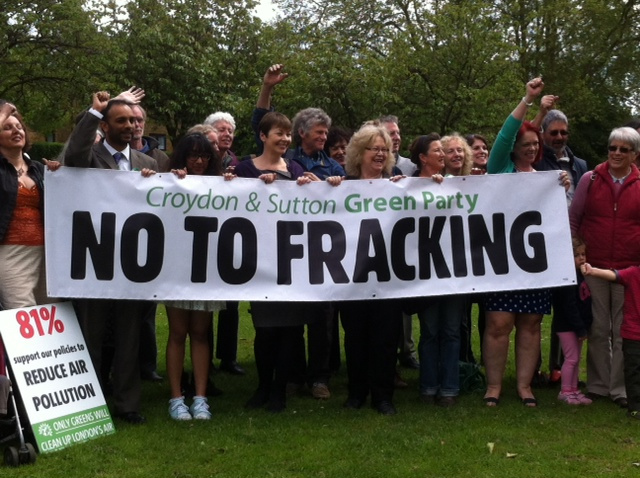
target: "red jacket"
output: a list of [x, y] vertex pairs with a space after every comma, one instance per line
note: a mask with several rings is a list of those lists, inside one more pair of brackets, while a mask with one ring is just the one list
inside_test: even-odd
[[614, 187], [613, 180], [608, 170], [608, 166], [606, 162], [599, 165], [593, 170], [588, 189], [584, 212], [578, 232], [579, 236], [584, 239], [587, 245], [587, 259], [593, 266], [601, 268], [621, 269], [631, 266], [640, 265], [640, 173], [634, 164], [631, 173], [624, 182], [617, 196]]

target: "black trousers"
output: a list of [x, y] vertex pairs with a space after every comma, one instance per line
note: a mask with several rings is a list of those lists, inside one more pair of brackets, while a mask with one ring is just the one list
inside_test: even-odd
[[382, 401], [391, 401], [393, 397], [397, 346], [402, 323], [402, 309], [399, 301], [385, 299], [381, 300], [372, 300], [344, 302], [340, 304], [342, 323], [345, 333], [345, 353], [347, 369], [349, 397], [364, 400], [370, 392], [372, 404], [376, 405]]

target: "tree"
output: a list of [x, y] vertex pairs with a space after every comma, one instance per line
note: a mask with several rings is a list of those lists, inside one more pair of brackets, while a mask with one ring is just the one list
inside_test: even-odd
[[42, 131], [52, 131], [62, 122], [69, 121], [81, 95], [83, 102], [87, 101], [86, 92], [90, 91], [99, 78], [107, 77], [106, 71], [113, 71], [111, 65], [113, 54], [108, 54], [110, 42], [108, 37], [100, 32], [91, 11], [85, 10], [82, 0], [69, 0], [62, 2], [51, 0], [41, 0], [26, 2], [18, 0], [7, 0], [0, 12], [0, 61], [2, 65], [2, 74], [0, 78], [0, 96], [16, 103], [32, 128]]
[[255, 3], [250, 0], [226, 0], [222, 1], [202, 0], [134, 0], [128, 4], [129, 19], [120, 38], [126, 57], [126, 72], [130, 82], [144, 88], [147, 93], [144, 103], [153, 119], [166, 126], [171, 139], [176, 140], [192, 125], [203, 121], [207, 115], [217, 110], [229, 111], [238, 121], [240, 134], [246, 134], [242, 128], [246, 123], [248, 129], [252, 101], [251, 87], [255, 82], [254, 66], [258, 57], [260, 22], [249, 14]]

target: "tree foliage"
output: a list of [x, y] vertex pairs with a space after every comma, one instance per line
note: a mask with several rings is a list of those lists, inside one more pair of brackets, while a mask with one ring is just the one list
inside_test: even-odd
[[6, 0], [0, 15], [0, 59], [4, 67], [0, 80], [0, 96], [16, 102], [32, 126], [45, 133], [67, 123], [89, 100], [91, 92], [104, 88], [115, 92], [136, 83], [148, 92], [144, 104], [153, 119], [167, 126], [170, 138], [179, 138], [187, 128], [215, 110], [230, 111], [238, 122], [237, 152], [251, 152], [249, 118], [259, 90], [262, 74], [271, 63], [285, 63], [291, 77], [276, 88], [273, 100], [278, 109], [289, 115], [311, 105], [325, 109], [337, 124], [353, 128], [381, 114], [398, 114], [407, 143], [415, 135], [431, 132], [480, 132], [492, 138], [522, 93], [527, 79], [542, 73], [547, 92], [560, 96], [558, 107], [567, 113], [572, 125], [571, 144], [576, 153], [594, 162], [603, 155], [609, 130], [627, 120], [633, 110], [640, 108], [640, 97], [635, 86], [640, 82], [640, 51], [637, 47], [640, 28], [640, 0], [430, 0], [315, 0], [311, 2], [275, 0], [283, 12], [277, 20], [265, 25], [251, 14], [256, 0], [69, 0], [62, 2], [51, 0]]
[[259, 55], [258, 23], [249, 13], [252, 2], [197, 0], [134, 0], [128, 4], [129, 19], [122, 33], [122, 45], [126, 55], [126, 73], [130, 82], [144, 88], [148, 95], [144, 102], [153, 118], [165, 125], [172, 139], [180, 137], [191, 125], [202, 122], [207, 115], [217, 110], [227, 111], [237, 117], [248, 117], [250, 97], [249, 90], [256, 80], [253, 67]]
[[67, 0], [63, 2], [52, 0], [23, 1], [19, 0], [6, 0], [0, 12], [0, 61], [2, 68], [0, 83], [0, 96], [14, 102], [24, 111], [31, 126], [45, 132], [54, 130], [61, 123], [68, 122], [73, 115], [79, 93], [86, 91], [103, 78], [110, 78], [106, 73], [114, 54], [106, 62], [109, 39], [99, 34], [95, 20], [90, 11], [84, 10], [82, 0]]

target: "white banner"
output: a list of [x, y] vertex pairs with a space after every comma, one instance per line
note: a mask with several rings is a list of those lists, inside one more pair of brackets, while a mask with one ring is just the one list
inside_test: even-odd
[[557, 172], [477, 176], [446, 178], [442, 184], [419, 178], [406, 178], [394, 183], [387, 180], [347, 181], [335, 188], [323, 181], [300, 186], [287, 180], [267, 185], [257, 179], [206, 177], [189, 176], [181, 181], [169, 173], [146, 178], [136, 173], [62, 167], [57, 173], [46, 172], [45, 206], [47, 273], [48, 293], [53, 297], [94, 297], [133, 299], [276, 300], [311, 301], [407, 297], [535, 288], [574, 284], [576, 280], [564, 190], [559, 184]]

